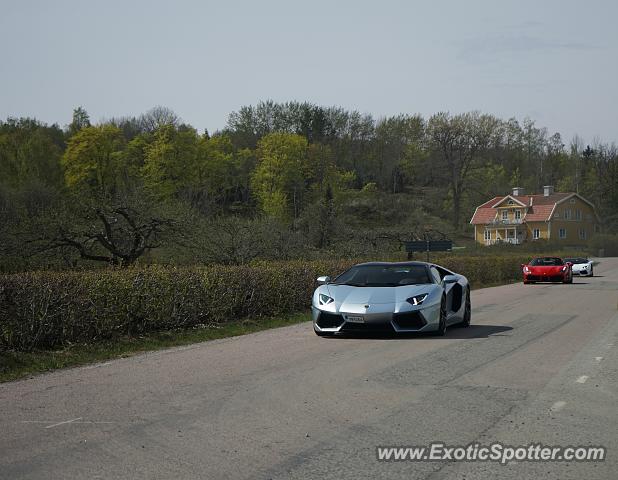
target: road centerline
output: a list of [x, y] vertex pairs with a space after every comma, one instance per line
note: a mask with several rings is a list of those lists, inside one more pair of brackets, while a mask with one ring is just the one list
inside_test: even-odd
[[49, 425], [44, 428], [48, 429], [56, 427], [62, 425], [72, 423], [77, 421], [82, 420], [82, 416], [77, 418], [60, 422], [50, 425]]

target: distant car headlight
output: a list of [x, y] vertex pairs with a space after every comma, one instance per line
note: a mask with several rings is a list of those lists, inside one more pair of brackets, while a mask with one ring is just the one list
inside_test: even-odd
[[568, 266], [563, 266], [562, 271], [565, 272], [568, 270]]
[[325, 294], [319, 294], [319, 304], [322, 305], [326, 305], [333, 302], [334, 300], [333, 298]]
[[524, 273], [530, 273], [530, 269], [526, 266], [524, 266], [523, 269]]
[[420, 305], [422, 304], [424, 300], [428, 297], [428, 294], [424, 293], [426, 294], [422, 294], [411, 297], [407, 299], [407, 302], [415, 306]]

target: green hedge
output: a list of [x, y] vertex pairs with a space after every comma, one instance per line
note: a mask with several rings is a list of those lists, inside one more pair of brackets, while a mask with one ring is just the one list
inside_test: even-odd
[[599, 255], [601, 252], [603, 256], [618, 256], [618, 234], [596, 234], [589, 243], [590, 250], [593, 255]]
[[[27, 350], [56, 347], [76, 342], [91, 342], [119, 335], [134, 335], [152, 331], [205, 326], [215, 326], [239, 319], [282, 315], [308, 308], [317, 275], [335, 275], [357, 262], [350, 260], [335, 261], [302, 261], [257, 263], [249, 266], [215, 266], [184, 268], [154, 267], [139, 269], [65, 272], [31, 272], [0, 276], [0, 350]], [[497, 284], [520, 278], [520, 264], [527, 259], [519, 257], [478, 257], [444, 256], [439, 260], [443, 265], [467, 276], [474, 285]]]

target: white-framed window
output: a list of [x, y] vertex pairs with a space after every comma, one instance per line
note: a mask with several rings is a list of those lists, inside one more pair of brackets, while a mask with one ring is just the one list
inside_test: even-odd
[[565, 209], [564, 213], [564, 217], [566, 220], [570, 220], [572, 218], [571, 216], [572, 214], [571, 209]]
[[575, 212], [575, 219], [579, 221], [580, 220], [582, 219], [582, 211], [580, 209], [576, 209]]
[[507, 210], [503, 210], [502, 213], [502, 219], [504, 220], [508, 220], [508, 212]]
[[521, 219], [521, 210], [515, 210], [515, 219], [517, 220]]
[[557, 212], [554, 214], [554, 218], [560, 218], [560, 214], [561, 213]]
[[559, 238], [562, 239], [566, 239], [567, 233], [565, 228], [560, 228], [559, 231]]
[[484, 235], [484, 239], [487, 241], [491, 240], [491, 230], [485, 230]]
[[587, 236], [587, 232], [586, 229], [582, 228], [580, 228], [579, 231], [579, 238], [582, 240], [586, 240]]
[[571, 204], [575, 204], [576, 202], [575, 198], [571, 198], [570, 201]]
[[533, 231], [533, 239], [539, 239], [540, 237], [540, 229], [536, 228], [534, 228]]

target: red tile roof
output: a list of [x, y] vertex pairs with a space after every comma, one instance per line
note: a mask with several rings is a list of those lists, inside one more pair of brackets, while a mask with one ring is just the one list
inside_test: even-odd
[[[523, 218], [525, 221], [545, 221], [549, 220], [552, 211], [556, 203], [573, 194], [571, 193], [554, 193], [548, 196], [542, 194], [532, 195], [521, 195], [513, 197], [529, 206]], [[477, 208], [470, 222], [472, 224], [485, 224], [489, 223], [495, 218], [497, 211], [493, 206], [505, 199], [509, 195], [494, 198], [478, 207]]]

